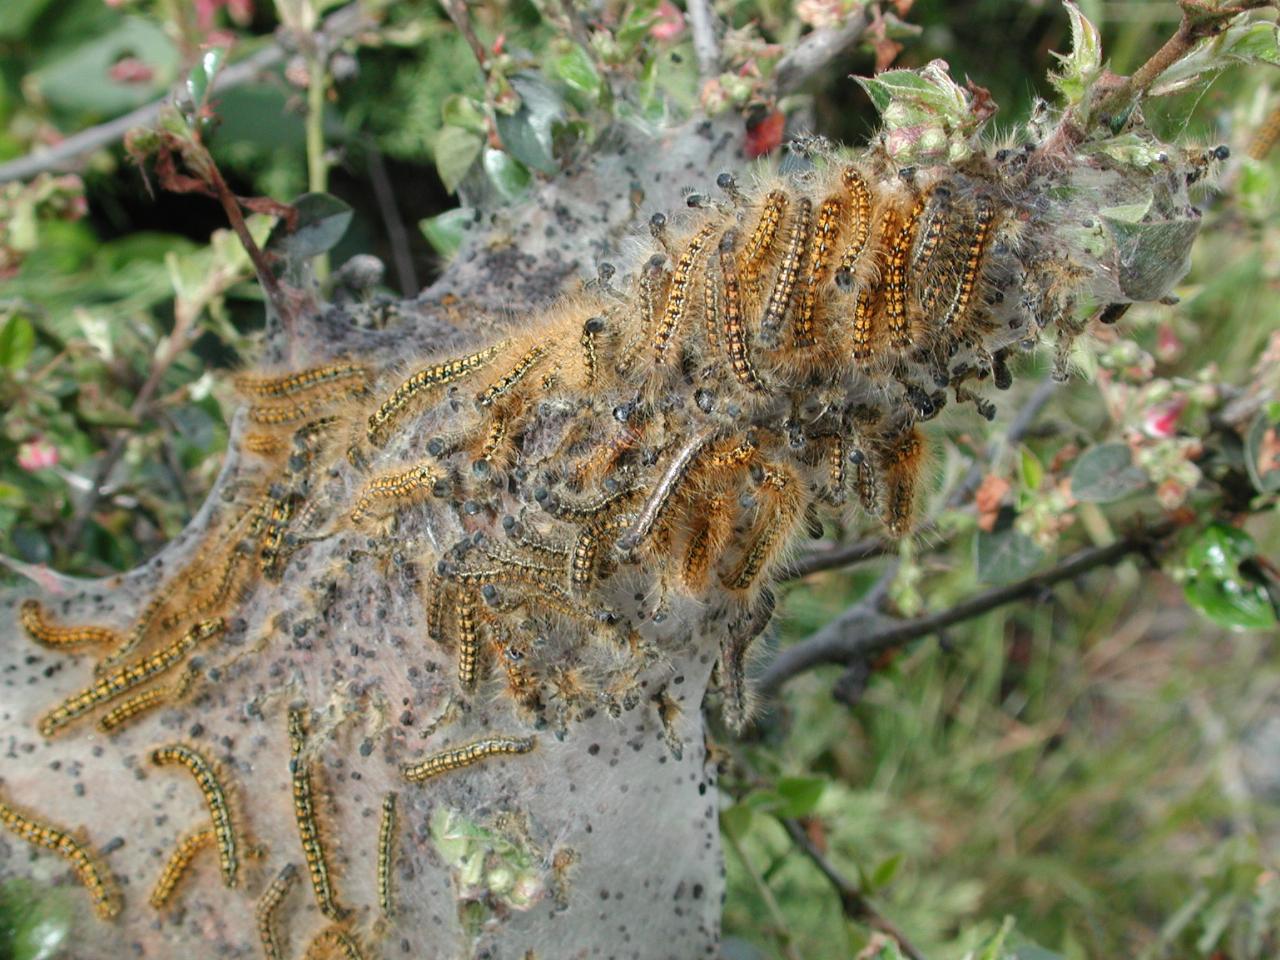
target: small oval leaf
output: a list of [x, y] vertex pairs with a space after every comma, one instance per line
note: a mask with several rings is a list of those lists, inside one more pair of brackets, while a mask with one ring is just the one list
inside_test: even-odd
[[1074, 465], [1071, 476], [1072, 495], [1080, 502], [1105, 503], [1115, 502], [1146, 487], [1150, 481], [1144, 470], [1133, 464], [1131, 450], [1124, 443], [1109, 443], [1094, 447], [1084, 453]]
[[326, 252], [336, 246], [347, 230], [352, 218], [352, 208], [339, 198], [326, 193], [308, 193], [299, 197], [293, 205], [297, 213], [296, 228], [290, 233], [283, 220], [276, 224], [268, 241], [268, 248], [294, 260], [302, 260]]
[[475, 221], [475, 210], [468, 207], [460, 207], [419, 222], [419, 227], [428, 241], [436, 252], [444, 258], [451, 258], [461, 246], [468, 226]]
[[1044, 550], [1026, 535], [1010, 527], [993, 533], [979, 532], [975, 543], [976, 565], [978, 578], [991, 584], [1005, 584], [1018, 581], [1031, 574], [1044, 557]]

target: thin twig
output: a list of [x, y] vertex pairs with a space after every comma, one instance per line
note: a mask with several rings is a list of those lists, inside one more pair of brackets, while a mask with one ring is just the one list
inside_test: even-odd
[[[136, 109], [122, 116], [71, 135], [53, 146], [0, 165], [0, 183], [31, 178], [43, 172], [71, 170], [87, 155], [121, 140], [131, 129], [152, 126], [171, 99], [166, 96]], [[264, 72], [282, 63], [287, 55], [281, 46], [272, 44], [244, 59], [221, 70], [214, 81], [214, 91], [223, 91], [251, 82]], [[370, 23], [359, 3], [353, 3], [326, 17], [322, 30], [334, 41], [354, 35]]]
[[392, 254], [399, 290], [407, 298], [415, 296], [420, 291], [409, 243], [409, 235], [395, 197], [383, 156], [370, 139], [366, 151], [366, 165], [376, 202], [383, 220]]
[[850, 663], [932, 634], [1010, 603], [1037, 596], [1059, 583], [1076, 577], [1096, 568], [1113, 565], [1131, 554], [1145, 552], [1177, 531], [1180, 526], [1170, 521], [1164, 521], [1148, 529], [1136, 531], [1108, 545], [1082, 550], [1050, 569], [1014, 583], [982, 592], [935, 613], [899, 622], [866, 633], [849, 630], [854, 623], [865, 622], [865, 614], [858, 605], [806, 639], [782, 651], [761, 677], [759, 687], [763, 694], [772, 694], [792, 677], [821, 665]]
[[810, 859], [836, 890], [840, 900], [842, 911], [848, 919], [862, 923], [885, 934], [896, 942], [902, 952], [911, 960], [926, 960], [925, 956], [905, 935], [898, 927], [882, 915], [859, 889], [844, 878], [815, 846], [800, 823], [793, 819], [783, 819], [782, 823], [794, 842]]
[[1241, 0], [1235, 3], [1214, 4], [1206, 0], [1181, 0], [1182, 18], [1177, 30], [1158, 50], [1129, 77], [1103, 95], [1090, 114], [1100, 122], [1112, 125], [1118, 116], [1126, 115], [1133, 106], [1169, 68], [1188, 55], [1200, 41], [1218, 35], [1243, 13], [1273, 5], [1273, 0]]
[[775, 86], [779, 94], [791, 93], [821, 71], [844, 51], [861, 40], [870, 22], [865, 6], [851, 15], [841, 27], [815, 30], [798, 43], [795, 48], [780, 60], [775, 71]]
[[489, 57], [486, 49], [479, 39], [471, 22], [470, 16], [464, 0], [442, 0], [443, 5], [450, 19], [462, 34], [470, 47], [478, 66], [487, 77], [489, 73]]
[[787, 960], [800, 960], [790, 942], [791, 938], [787, 925], [786, 918], [767, 883], [752, 864], [737, 838], [728, 831], [724, 831], [723, 835], [736, 854], [761, 896], [777, 930], [780, 947]]
[[717, 20], [711, 6], [710, 0], [687, 0], [687, 9], [696, 61], [698, 65], [699, 77], [704, 81], [720, 73], [721, 53], [717, 30]]

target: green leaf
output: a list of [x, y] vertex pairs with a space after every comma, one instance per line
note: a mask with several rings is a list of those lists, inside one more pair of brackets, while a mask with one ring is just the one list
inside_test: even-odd
[[1123, 218], [1132, 213], [1124, 207], [1115, 207], [1121, 217], [1102, 215], [1101, 219], [1117, 249], [1117, 258], [1121, 267], [1118, 279], [1123, 292], [1134, 301], [1157, 300], [1166, 294], [1186, 273], [1189, 267], [1191, 247], [1200, 226], [1199, 220], [1192, 218], [1151, 221], [1134, 223]]
[[616, 41], [624, 53], [642, 42], [656, 19], [659, 0], [637, 0], [624, 17], [615, 35]]
[[754, 814], [751, 807], [743, 803], [739, 803], [724, 809], [720, 815], [720, 823], [722, 831], [735, 840], [741, 840], [749, 831]]
[[578, 94], [589, 104], [598, 101], [603, 88], [601, 78], [589, 55], [579, 45], [575, 44], [551, 62], [551, 74], [564, 82], [569, 89]]
[[5, 0], [0, 6], [0, 40], [22, 40], [27, 38], [32, 26], [53, 0]]
[[441, 107], [441, 118], [444, 126], [454, 126], [481, 135], [486, 132], [485, 116], [482, 106], [471, 98], [461, 94], [455, 94], [446, 98]]
[[35, 330], [29, 321], [23, 316], [16, 314], [9, 317], [0, 330], [0, 365], [16, 371], [24, 366], [32, 354], [35, 344]]
[[780, 818], [797, 818], [805, 816], [813, 812], [820, 800], [827, 786], [827, 779], [819, 777], [784, 777], [777, 782], [776, 791], [781, 801], [773, 813]]
[[903, 852], [897, 852], [882, 861], [870, 874], [867, 893], [871, 894], [887, 886], [897, 874], [904, 860]]
[[459, 127], [445, 126], [440, 131], [435, 140], [433, 148], [437, 170], [447, 190], [451, 193], [455, 192], [475, 161], [480, 156], [484, 141], [480, 135]]
[[1044, 472], [1043, 466], [1031, 450], [1027, 446], [1022, 446], [1020, 462], [1023, 488], [1029, 492], [1037, 491], [1042, 484]]
[[1144, 470], [1133, 464], [1131, 450], [1124, 443], [1108, 443], [1088, 449], [1076, 462], [1071, 473], [1071, 490], [1075, 499], [1082, 502], [1107, 503], [1118, 501], [1146, 487], [1150, 481]]
[[1031, 574], [1044, 557], [1044, 550], [1027, 536], [1013, 528], [1008, 528], [990, 533], [979, 531], [975, 541], [975, 562], [979, 579], [992, 584], [1005, 584], [1018, 581]]
[[486, 147], [483, 157], [483, 166], [487, 176], [504, 199], [509, 203], [514, 202], [526, 192], [531, 182], [531, 176], [527, 168], [504, 151]]
[[554, 125], [565, 118], [564, 102], [558, 93], [536, 74], [520, 73], [512, 76], [511, 84], [521, 97], [521, 106], [512, 115], [498, 113], [495, 118], [498, 135], [505, 149], [528, 168], [547, 174], [555, 173], [558, 168], [554, 153]]
[[1102, 61], [1101, 41], [1098, 31], [1072, 0], [1066, 0], [1065, 5], [1071, 22], [1072, 44], [1071, 52], [1067, 55], [1055, 54], [1061, 64], [1061, 71], [1051, 74], [1049, 79], [1058, 90], [1068, 105], [1080, 102], [1098, 74]]
[[1001, 960], [1005, 942], [1014, 925], [1014, 920], [1012, 916], [1006, 916], [997, 932], [980, 947], [975, 955], [975, 960]]
[[23, 879], [12, 879], [0, 886], [0, 949], [11, 948], [13, 960], [51, 960], [64, 954], [72, 930], [74, 911], [65, 889], [39, 885]]
[[1258, 20], [1241, 20], [1217, 36], [1203, 40], [1189, 53], [1160, 74], [1148, 96], [1163, 96], [1179, 92], [1203, 80], [1210, 79], [1223, 69], [1236, 64], [1257, 64], [1280, 65], [1280, 30], [1275, 23]]
[[932, 120], [948, 120], [955, 126], [961, 126], [968, 118], [968, 103], [963, 91], [936, 62], [919, 71], [900, 69], [886, 71], [874, 77], [855, 77], [856, 81], [862, 86], [880, 113], [888, 120], [894, 106], [899, 105], [907, 110], [903, 118], [909, 122], [922, 122]]
[[1276, 624], [1276, 611], [1265, 585], [1242, 570], [1241, 565], [1256, 554], [1256, 546], [1250, 536], [1242, 530], [1223, 524], [1210, 524], [1188, 548], [1184, 561], [1185, 573], [1184, 595], [1190, 605], [1215, 623], [1232, 629], [1264, 629]]
[[206, 105], [207, 98], [217, 73], [225, 59], [226, 49], [219, 47], [212, 47], [204, 52], [198, 62], [189, 73], [187, 80], [187, 90], [191, 100], [193, 113], [199, 114]]
[[296, 228], [289, 233], [283, 220], [277, 223], [267, 243], [267, 247], [293, 260], [303, 260], [331, 250], [343, 237], [352, 219], [352, 208], [342, 200], [327, 193], [308, 193], [297, 198], [293, 205], [298, 213]]
[[460, 207], [420, 221], [419, 226], [424, 235], [435, 251], [444, 258], [451, 258], [461, 246], [468, 226], [475, 221], [475, 210], [468, 207]]
[[[130, 16], [122, 19], [119, 26], [104, 35], [81, 45], [62, 58], [36, 71], [28, 80], [54, 108], [108, 115], [121, 113], [150, 101], [171, 83], [180, 65], [180, 53], [161, 27], [144, 18]], [[124, 57], [135, 57], [150, 66], [156, 75], [148, 83], [124, 83], [111, 79], [111, 67]]]
[[1270, 494], [1280, 492], [1280, 415], [1280, 411], [1260, 410], [1252, 422], [1246, 440], [1246, 465], [1251, 481], [1259, 492]]

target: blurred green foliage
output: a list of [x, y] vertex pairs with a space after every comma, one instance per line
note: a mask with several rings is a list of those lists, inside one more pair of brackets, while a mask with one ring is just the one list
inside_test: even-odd
[[[1280, 409], [1263, 407], [1242, 434], [1216, 422], [1224, 402], [1280, 370], [1280, 324], [1273, 304], [1280, 277], [1280, 157], [1237, 163], [1221, 194], [1204, 197], [1208, 216], [1177, 306], [1141, 306], [1075, 357], [1089, 381], [1059, 390], [1026, 440], [992, 459], [977, 512], [943, 506], [975, 455], [985, 454], [1045, 372], [1028, 369], [993, 427], [956, 415], [936, 464], [929, 537], [903, 546], [889, 593], [902, 616], [943, 609], [986, 585], [1014, 582], [1083, 545], [1107, 543], [1131, 520], [1168, 513], [1194, 516], [1157, 576], [1130, 562], [1035, 603], [994, 612], [871, 665], [862, 695], [835, 702], [825, 670], [795, 680], [750, 743], [726, 742], [723, 827], [729, 876], [725, 957], [900, 957], [896, 944], [844, 915], [832, 886], [795, 847], [781, 821], [796, 820], [837, 869], [931, 957], [1036, 960], [1126, 957], [1255, 960], [1280, 955], [1280, 875], [1277, 862], [1280, 737], [1274, 652]], [[807, 92], [769, 103], [768, 81], [784, 42], [855, 9], [856, 0], [719, 0], [715, 9], [731, 22], [724, 73], [700, 85], [683, 11], [658, 0], [606, 0], [578, 44], [559, 4], [543, 0], [491, 0], [471, 7], [488, 70], [434, 2], [371, 3], [381, 21], [326, 61], [324, 97], [307, 102], [308, 65], [296, 56], [265, 79], [220, 93], [211, 149], [239, 193], [289, 200], [309, 189], [308, 129], [321, 131], [333, 184], [354, 219], [336, 256], [370, 251], [411, 265], [397, 280], [407, 294], [456, 248], [473, 209], [511, 203], [618, 122], [654, 126], [702, 108], [758, 114], [778, 106], [837, 140], [859, 141], [877, 122], [872, 97], [844, 78], [899, 50], [893, 66], [918, 68], [942, 57], [955, 78], [984, 85], [1002, 110], [988, 129], [999, 139], [1029, 115], [1035, 97], [1080, 96], [1097, 67], [1086, 50], [1064, 65], [1051, 55], [1072, 50], [1072, 18], [1057, 4], [1014, 0], [926, 0], [894, 6], [871, 42], [835, 62]], [[68, 572], [102, 574], [134, 566], [180, 530], [212, 484], [226, 440], [226, 370], [252, 353], [263, 307], [247, 261], [210, 200], [151, 195], [115, 149], [98, 152], [80, 172], [0, 188], [0, 554]], [[9, 0], [0, 6], [0, 163], [155, 99], [189, 71], [204, 46], [232, 46], [232, 62], [265, 47], [278, 26], [320, 18], [337, 4], [252, 0]], [[1273, 73], [1254, 68], [1215, 74], [1145, 108], [1161, 137], [1231, 147], [1239, 158], [1277, 100]], [[1083, 2], [1080, 10], [1100, 31], [1105, 66], [1128, 74], [1174, 30], [1175, 4]], [[780, 643], [798, 641], [862, 596], [885, 568], [819, 574], [787, 593]], [[0, 902], [0, 953], [33, 960], [60, 934], [57, 904], [11, 887]], [[390, 243], [394, 217], [421, 227], [401, 250]]]

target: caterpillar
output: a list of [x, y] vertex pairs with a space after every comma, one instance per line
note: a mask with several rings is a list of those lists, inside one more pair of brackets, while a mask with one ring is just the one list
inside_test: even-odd
[[260, 897], [255, 907], [255, 920], [265, 960], [283, 960], [285, 954], [282, 948], [277, 927], [276, 915], [281, 904], [298, 880], [297, 866], [291, 862], [283, 867]]
[[181, 662], [199, 645], [221, 634], [225, 629], [225, 621], [220, 617], [196, 624], [168, 646], [106, 675], [89, 687], [73, 695], [39, 720], [39, 731], [48, 738], [71, 722], [96, 708], [165, 673]]
[[493, 736], [479, 739], [458, 747], [445, 750], [418, 761], [402, 765], [401, 772], [405, 779], [412, 783], [420, 783], [448, 772], [478, 763], [495, 756], [516, 755], [530, 752], [535, 746], [535, 739], [531, 737], [503, 736]]
[[377, 882], [378, 900], [382, 914], [389, 918], [394, 914], [391, 870], [394, 866], [396, 853], [395, 847], [398, 833], [397, 796], [396, 792], [389, 792], [383, 797], [378, 839]]
[[304, 955], [304, 960], [333, 960], [334, 956], [342, 960], [364, 960], [358, 942], [342, 927], [335, 925], [323, 929], [309, 944]]
[[216, 839], [215, 830], [205, 829], [187, 835], [180, 839], [169, 859], [166, 862], [149, 898], [150, 905], [157, 910], [163, 909], [168, 903], [181, 880], [185, 875], [192, 860], [199, 851], [214, 844]]
[[155, 708], [168, 703], [175, 703], [186, 696], [199, 673], [198, 669], [189, 664], [176, 683], [168, 687], [156, 687], [140, 692], [112, 709], [99, 720], [99, 728], [108, 734], [115, 731]]
[[121, 646], [123, 638], [118, 632], [109, 628], [90, 626], [67, 627], [54, 625], [49, 620], [42, 605], [37, 600], [29, 599], [20, 604], [20, 621], [28, 636], [38, 644], [55, 649], [64, 650], [97, 645], [116, 647]]
[[200, 752], [186, 744], [173, 744], [155, 749], [151, 755], [152, 762], [159, 767], [175, 764], [185, 767], [195, 779], [208, 808], [219, 853], [220, 867], [225, 887], [236, 888], [239, 864], [238, 839], [226, 790], [220, 781], [214, 764]]
[[104, 920], [113, 920], [122, 909], [122, 900], [114, 879], [101, 863], [99, 856], [85, 843], [61, 828], [40, 822], [24, 814], [0, 798], [0, 824], [11, 833], [28, 843], [57, 853], [70, 862], [80, 882], [88, 890], [95, 912]]
[[339, 919], [342, 912], [336, 902], [332, 879], [318, 822], [311, 767], [309, 760], [304, 755], [307, 737], [304, 709], [292, 707], [288, 713], [288, 728], [291, 756], [290, 763], [294, 814], [317, 905], [323, 914], [331, 919]]

